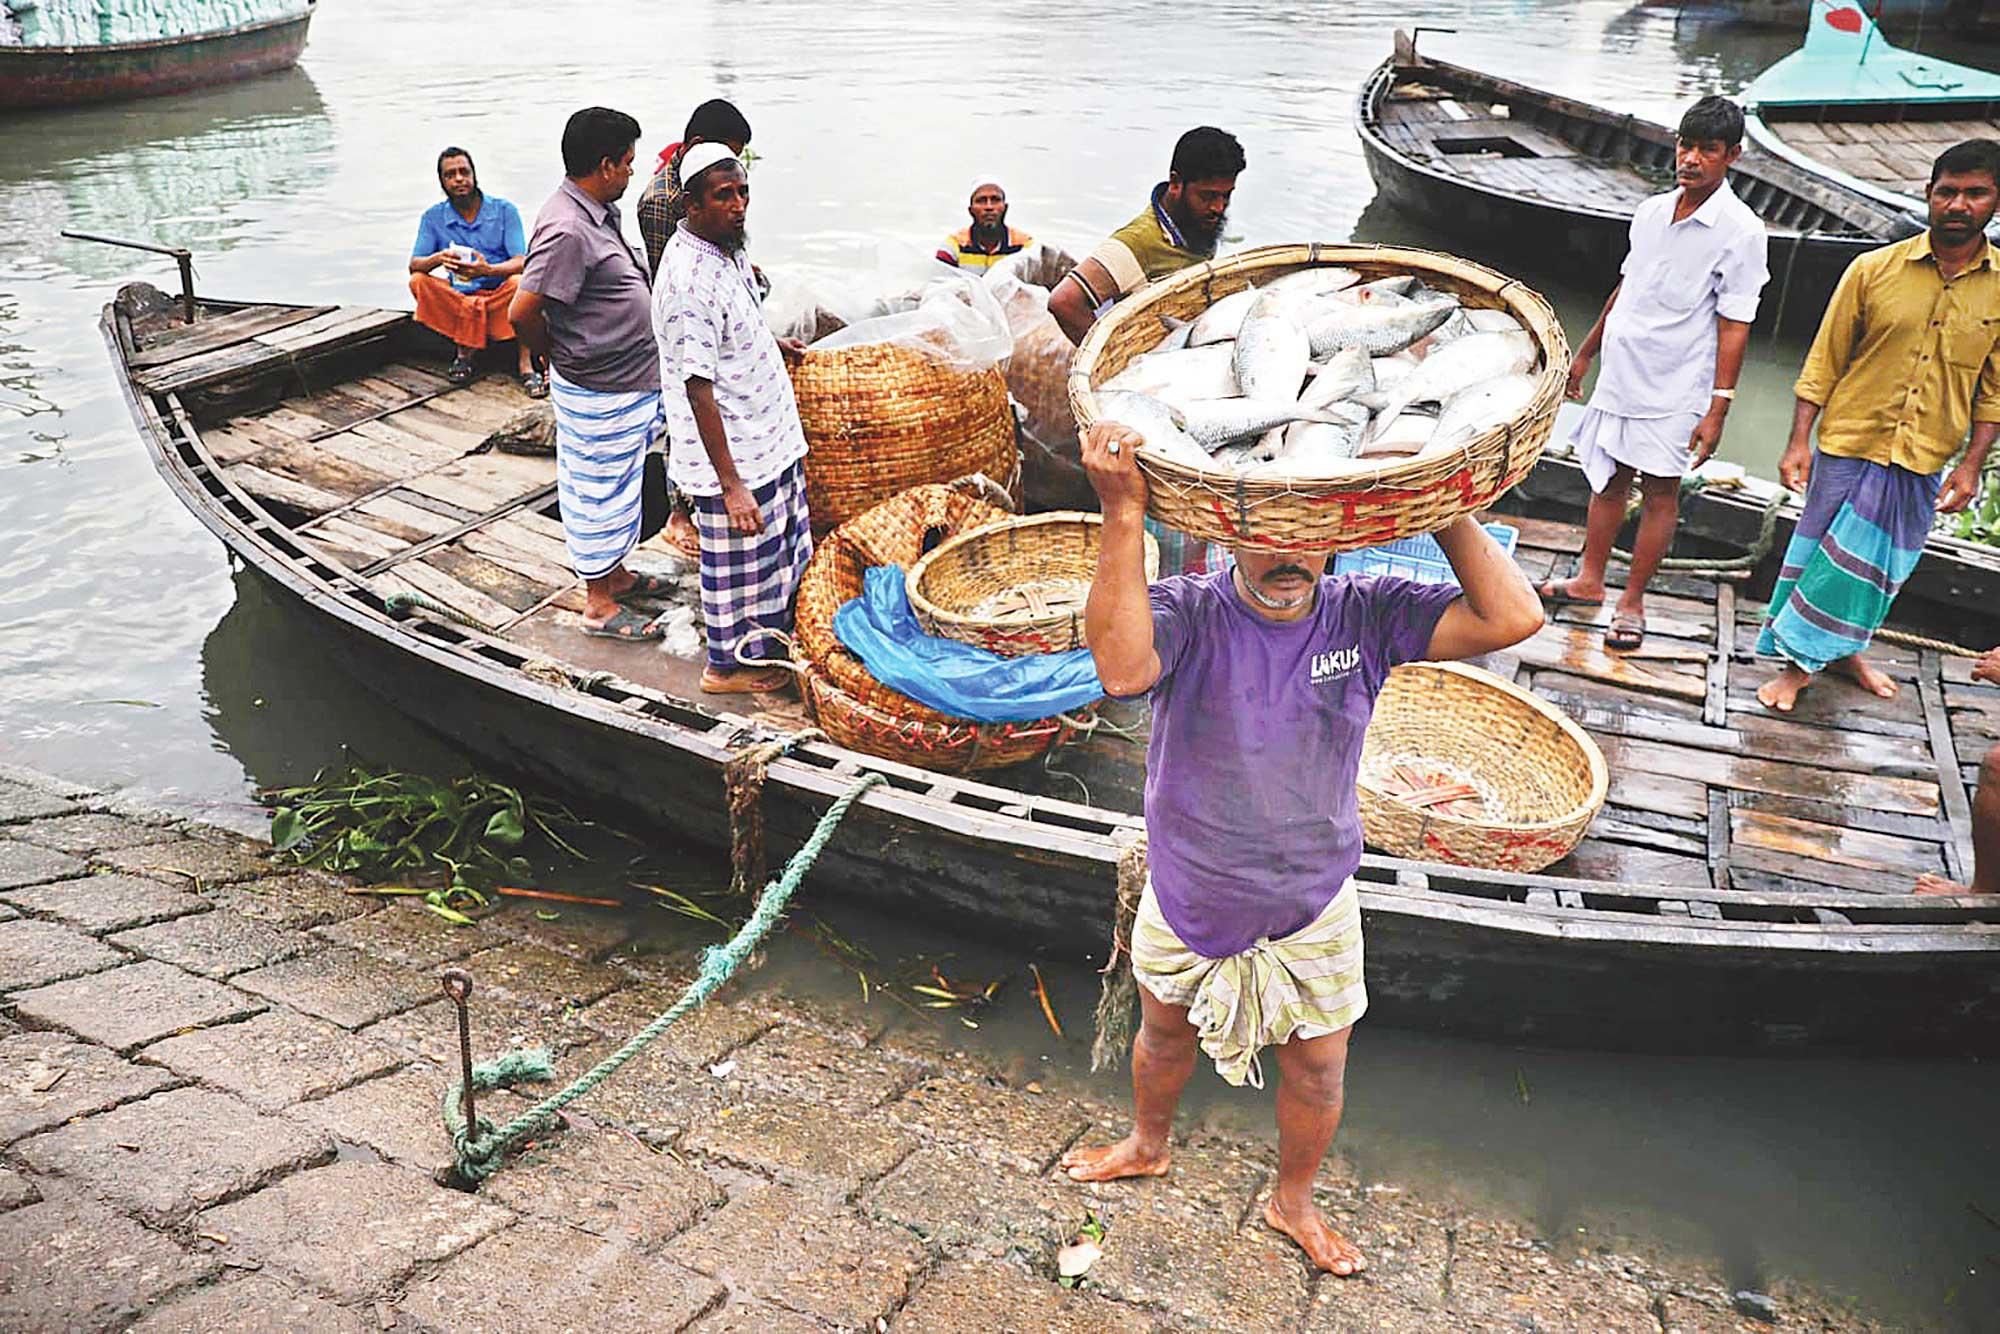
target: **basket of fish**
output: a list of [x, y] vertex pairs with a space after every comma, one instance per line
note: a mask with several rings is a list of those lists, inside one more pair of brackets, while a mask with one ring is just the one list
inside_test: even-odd
[[[1057, 511], [1006, 520], [949, 538], [908, 568], [907, 588], [914, 615], [929, 634], [968, 642], [1004, 657], [1063, 652], [1084, 646], [1083, 615], [1101, 544], [1102, 517], [1077, 511]], [[1158, 544], [1147, 534], [1144, 557], [1148, 579], [1158, 576]]]
[[1571, 853], [1606, 800], [1609, 774], [1600, 748], [1577, 724], [1548, 702], [1486, 671], [1457, 663], [1423, 663], [1396, 666], [1386, 679], [1366, 734], [1355, 787], [1366, 843], [1386, 853], [1411, 859], [1517, 872], [1535, 872]]
[[1122, 422], [1145, 438], [1137, 460], [1148, 479], [1150, 516], [1167, 526], [1223, 545], [1305, 553], [1354, 550], [1435, 531], [1517, 485], [1539, 458], [1561, 400], [1570, 352], [1556, 315], [1539, 294], [1498, 272], [1449, 255], [1406, 248], [1312, 244], [1263, 247], [1204, 264], [1149, 284], [1096, 322], [1073, 362], [1068, 391], [1081, 430], [1100, 419]]

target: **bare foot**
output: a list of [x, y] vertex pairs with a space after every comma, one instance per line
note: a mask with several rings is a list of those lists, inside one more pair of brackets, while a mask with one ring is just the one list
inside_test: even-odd
[[1157, 1177], [1166, 1174], [1171, 1164], [1171, 1153], [1166, 1147], [1150, 1148], [1142, 1144], [1132, 1135], [1114, 1144], [1092, 1148], [1071, 1149], [1058, 1162], [1070, 1179], [1078, 1181], [1104, 1181], [1135, 1177]]
[[1898, 692], [1899, 684], [1859, 654], [1836, 661], [1833, 666], [1854, 681], [1877, 696], [1886, 699], [1894, 698]]
[[1992, 892], [1952, 881], [1936, 873], [1928, 873], [1918, 877], [1911, 892], [1917, 895], [1936, 895], [1943, 896], [1974, 895]]
[[1368, 1267], [1364, 1256], [1355, 1245], [1331, 1229], [1317, 1209], [1309, 1204], [1291, 1214], [1281, 1208], [1274, 1197], [1265, 1202], [1263, 1216], [1268, 1225], [1290, 1237], [1302, 1248], [1313, 1265], [1321, 1270], [1345, 1277], [1360, 1273]]
[[1766, 707], [1779, 712], [1791, 712], [1799, 695], [1811, 682], [1811, 675], [1794, 665], [1788, 663], [1779, 674], [1758, 688], [1757, 694], [1759, 701]]
[[703, 692], [713, 694], [770, 693], [782, 690], [792, 681], [791, 672], [781, 668], [719, 670], [713, 667], [705, 667], [698, 686]]
[[670, 515], [662, 535], [667, 544], [693, 559], [699, 560], [699, 534], [692, 520], [686, 512], [676, 507]]

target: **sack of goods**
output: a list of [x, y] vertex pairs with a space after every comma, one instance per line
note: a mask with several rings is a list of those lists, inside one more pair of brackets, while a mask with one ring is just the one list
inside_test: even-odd
[[992, 265], [983, 278], [1007, 318], [1014, 346], [1005, 371], [1008, 389], [1020, 412], [1024, 500], [1030, 509], [1095, 507], [1094, 494], [1081, 468], [1075, 420], [1068, 401], [1067, 386], [1074, 348], [1048, 309], [1049, 292], [1077, 263], [1060, 248], [1041, 244]]
[[306, 12], [306, 0], [0, 0], [0, 45], [10, 44], [9, 33], [14, 33], [19, 44], [31, 46], [76, 46], [149, 41], [216, 31], [293, 17]]
[[1221, 543], [1300, 551], [1348, 550], [1427, 532], [1487, 503], [1525, 476], [1546, 440], [1567, 371], [1568, 350], [1559, 325], [1543, 298], [1491, 270], [1446, 256], [1384, 247], [1283, 246], [1255, 250], [1185, 271], [1123, 302], [1096, 325], [1078, 354], [1069, 389], [1080, 424], [1101, 419], [1128, 425], [1146, 442], [1137, 456], [1151, 483], [1149, 511], [1160, 523]]

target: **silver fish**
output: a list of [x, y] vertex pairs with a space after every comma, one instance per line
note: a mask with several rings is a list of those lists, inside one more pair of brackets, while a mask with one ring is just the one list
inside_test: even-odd
[[1436, 349], [1391, 391], [1379, 414], [1386, 424], [1410, 404], [1427, 401], [1444, 402], [1457, 393], [1483, 381], [1529, 369], [1535, 363], [1536, 349], [1533, 339], [1524, 333], [1470, 334]]
[[1255, 287], [1248, 287], [1212, 303], [1193, 324], [1188, 341], [1189, 346], [1201, 346], [1230, 340], [1236, 337], [1242, 322], [1260, 292]]
[[[1418, 296], [1418, 289], [1423, 286], [1415, 275], [1403, 274], [1385, 277], [1361, 285], [1364, 290], [1408, 297]], [[1423, 288], [1424, 294], [1435, 294], [1433, 289]]]
[[1415, 302], [1405, 305], [1382, 305], [1371, 303], [1350, 306], [1338, 305], [1317, 318], [1307, 329], [1312, 358], [1323, 359], [1342, 347], [1354, 346], [1373, 356], [1400, 351], [1445, 321], [1457, 307], [1456, 300], [1440, 297], [1428, 302]]
[[1158, 318], [1166, 333], [1165, 338], [1151, 350], [1155, 352], [1175, 351], [1186, 347], [1192, 331], [1193, 322], [1180, 320], [1163, 315]]
[[1284, 297], [1267, 293], [1259, 296], [1244, 318], [1234, 345], [1234, 371], [1243, 396], [1277, 400], [1298, 399], [1310, 361], [1309, 344], [1304, 331], [1287, 312]]
[[1103, 385], [1102, 389], [1152, 394], [1178, 402], [1183, 399], [1227, 398], [1241, 393], [1234, 368], [1235, 349], [1230, 343], [1193, 348], [1149, 352], [1141, 355]]
[[1430, 443], [1436, 429], [1436, 419], [1416, 412], [1405, 412], [1378, 430], [1365, 441], [1360, 452], [1363, 457], [1407, 455], [1419, 452]]
[[1230, 444], [1261, 435], [1275, 426], [1298, 420], [1319, 421], [1341, 421], [1329, 411], [1306, 408], [1292, 400], [1234, 398], [1191, 403], [1181, 406], [1186, 432], [1198, 445], [1211, 452]]
[[1507, 311], [1488, 308], [1467, 308], [1464, 313], [1468, 322], [1477, 332], [1525, 332], [1519, 320]]
[[1526, 373], [1514, 372], [1490, 378], [1455, 393], [1445, 401], [1428, 449], [1455, 449], [1484, 432], [1514, 420], [1529, 405], [1537, 389], [1537, 378]]
[[1349, 347], [1338, 350], [1325, 364], [1316, 366], [1314, 377], [1298, 400], [1305, 407], [1320, 407], [1345, 399], [1357, 393], [1373, 391], [1377, 384], [1372, 360], [1359, 348]]
[[1185, 432], [1185, 419], [1178, 410], [1150, 395], [1116, 390], [1100, 390], [1096, 396], [1099, 418], [1128, 426], [1139, 434], [1147, 447], [1171, 459], [1199, 467], [1206, 464], [1206, 453]]

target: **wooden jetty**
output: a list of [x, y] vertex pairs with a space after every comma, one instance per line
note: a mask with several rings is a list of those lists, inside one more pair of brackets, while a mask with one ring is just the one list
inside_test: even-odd
[[[1460, 232], [1487, 248], [1500, 245], [1609, 285], [1615, 282], [1626, 252], [1631, 214], [1643, 199], [1674, 187], [1674, 135], [1671, 128], [1418, 54], [1409, 35], [1398, 32], [1393, 55], [1374, 71], [1355, 100], [1354, 121], [1376, 187], [1393, 206], [1428, 224]], [[1733, 191], [1767, 223], [1772, 283], [1759, 318], [1774, 324], [1786, 310], [1816, 318], [1839, 276], [1855, 255], [1921, 230], [1901, 209], [1824, 179], [1780, 158], [1751, 149], [1744, 153], [1728, 177]]]
[[[1880, 657], [1906, 687], [1893, 702], [1826, 680], [1786, 719], [1764, 713], [1753, 696], [1772, 666], [1753, 657], [1758, 585], [1676, 576], [1661, 581], [1645, 651], [1618, 657], [1602, 650], [1603, 612], [1570, 611], [1493, 666], [1567, 709], [1599, 740], [1611, 765], [1610, 805], [1574, 855], [1541, 875], [1489, 873], [1369, 855], [1361, 873], [1372, 996], [1383, 1021], [1535, 1042], [1680, 1049], [2000, 1050], [2000, 901], [1919, 899], [1904, 893], [1920, 871], [1967, 872], [1970, 787], [1980, 755], [2000, 734], [2000, 691], [1970, 682], [1967, 661], [1885, 648]], [[167, 485], [324, 643], [330, 656], [403, 711], [494, 767], [660, 835], [721, 846], [728, 839], [721, 766], [750, 743], [796, 730], [807, 720], [790, 696], [716, 700], [697, 691], [698, 663], [577, 633], [581, 594], [562, 549], [552, 460], [483, 449], [487, 434], [527, 403], [510, 380], [450, 386], [431, 338], [398, 311], [206, 302], [186, 325], [176, 302], [127, 288], [102, 324], [143, 439]], [[1116, 861], [1141, 831], [1137, 748], [1099, 735], [1035, 764], [975, 782], [808, 743], [772, 764], [763, 797], [774, 854], [787, 850], [862, 772], [884, 773], [822, 858], [808, 892], [834, 892], [1038, 947], [1091, 953], [1109, 930]], [[1947, 542], [1929, 555], [1902, 602], [1918, 624], [1948, 623], [1962, 641], [1999, 641], [2000, 559], [1987, 550]], [[1548, 461], [1509, 500], [1527, 571], [1542, 576], [1579, 549], [1582, 482], [1574, 466]], [[1692, 542], [1748, 543], [1761, 511], [1752, 501], [1702, 494], [1686, 506]], [[393, 598], [414, 593], [455, 613], [393, 614]]]
[[217, 30], [143, 41], [66, 46], [0, 46], [0, 109], [67, 106], [161, 95], [238, 81], [286, 69], [296, 64], [305, 45], [316, 0], [309, 0], [298, 15]]

